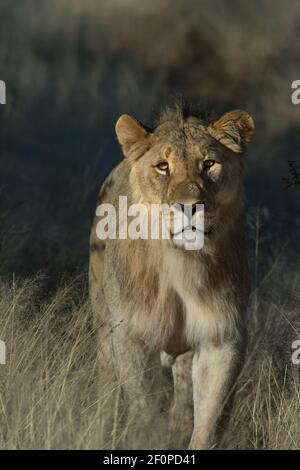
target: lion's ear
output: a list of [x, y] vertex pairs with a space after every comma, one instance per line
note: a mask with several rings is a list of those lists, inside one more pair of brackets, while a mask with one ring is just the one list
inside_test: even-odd
[[250, 141], [254, 132], [255, 127], [253, 119], [248, 113], [242, 110], [235, 110], [226, 113], [219, 119], [208, 127], [208, 130], [211, 136], [228, 148], [237, 153], [243, 152], [246, 146]]
[[148, 138], [149, 134], [148, 130], [134, 118], [125, 114], [121, 115], [116, 124], [115, 129], [118, 140], [122, 147], [124, 155], [131, 158], [136, 159], [140, 157], [147, 149], [149, 146], [149, 140]]

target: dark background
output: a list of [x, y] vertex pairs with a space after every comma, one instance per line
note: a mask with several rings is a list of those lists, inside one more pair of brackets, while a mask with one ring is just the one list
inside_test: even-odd
[[257, 241], [257, 226], [261, 232], [259, 240], [265, 251], [277, 251], [284, 247], [294, 263], [298, 257], [297, 242], [299, 235], [298, 207], [300, 188], [295, 186], [287, 189], [282, 177], [289, 177], [288, 159], [299, 161], [300, 138], [299, 133], [300, 106], [291, 104], [291, 82], [300, 78], [300, 3], [296, 0], [253, 0], [249, 2], [234, 0], [151, 0], [18, 0], [0, 0], [0, 78], [7, 83], [7, 104], [0, 107], [0, 272], [4, 275], [27, 275], [42, 271], [55, 280], [65, 273], [79, 272], [87, 268], [89, 230], [98, 190], [105, 175], [120, 160], [121, 155], [114, 133], [115, 120], [124, 112], [132, 114], [147, 125], [152, 125], [162, 105], [169, 104], [178, 95], [212, 109], [216, 116], [227, 110], [244, 107], [256, 121], [256, 135], [249, 149], [246, 183], [249, 243]]

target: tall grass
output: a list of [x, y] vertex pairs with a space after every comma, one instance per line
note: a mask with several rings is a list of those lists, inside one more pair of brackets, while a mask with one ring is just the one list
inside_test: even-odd
[[[97, 336], [82, 277], [70, 283], [62, 284], [50, 298], [45, 300], [42, 277], [25, 280], [2, 281], [0, 285], [0, 338], [5, 341], [7, 349], [7, 364], [0, 366], [0, 447], [4, 449], [71, 449], [166, 448], [169, 441], [167, 429], [167, 413], [157, 416], [140, 416], [128, 415], [120, 385], [116, 380], [113, 369], [106, 375], [98, 369], [96, 353]], [[287, 266], [285, 258], [281, 256], [273, 261], [253, 293], [249, 309], [249, 326], [250, 341], [245, 367], [237, 385], [237, 391], [230, 423], [225, 438], [225, 447], [230, 448], [255, 449], [296, 449], [300, 447], [300, 394], [299, 371], [291, 361], [291, 343], [299, 337], [299, 322], [297, 318], [297, 289], [299, 274]]]
[[121, 386], [116, 381], [113, 371], [108, 375], [99, 372], [96, 351], [96, 332], [93, 327], [90, 308], [86, 295], [79, 286], [79, 279], [61, 287], [49, 300], [41, 300], [44, 295], [43, 280], [39, 277], [20, 282], [1, 283], [0, 319], [0, 335], [7, 348], [6, 365], [0, 366], [0, 449], [113, 449], [119, 446], [139, 445], [138, 441], [132, 442], [133, 436], [138, 436], [145, 444], [146, 432], [148, 444], [155, 447], [159, 446], [158, 436], [151, 436], [151, 431], [147, 429], [137, 429], [136, 416], [124, 416], [125, 406], [122, 410]]

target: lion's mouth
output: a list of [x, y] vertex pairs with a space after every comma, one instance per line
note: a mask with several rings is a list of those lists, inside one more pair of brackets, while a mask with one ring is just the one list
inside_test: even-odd
[[192, 231], [193, 232], [197, 232], [202, 233], [206, 236], [208, 236], [212, 231], [212, 227], [209, 228], [205, 230], [204, 231], [193, 225], [189, 225], [182, 228], [182, 229], [174, 233], [172, 233], [170, 234], [174, 237], [184, 233]]

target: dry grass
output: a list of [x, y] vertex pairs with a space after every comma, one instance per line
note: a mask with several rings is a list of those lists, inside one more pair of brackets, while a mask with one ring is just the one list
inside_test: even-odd
[[[82, 278], [61, 286], [49, 300], [43, 300], [43, 279], [37, 278], [19, 282], [1, 282], [0, 308], [1, 314], [0, 333], [7, 346], [7, 364], [0, 366], [1, 381], [0, 408], [0, 447], [4, 449], [62, 449], [167, 448], [166, 427], [167, 415], [139, 417], [126, 415], [120, 386], [115, 380], [113, 371], [110, 376], [99, 375], [96, 358], [96, 338], [85, 290], [80, 287], [85, 282]], [[277, 257], [272, 263], [252, 295], [249, 322], [250, 339], [248, 359], [238, 385], [232, 418], [226, 436], [226, 447], [232, 448], [269, 449], [296, 449], [300, 447], [300, 391], [297, 366], [291, 364], [290, 345], [299, 335], [296, 306], [296, 287], [300, 276], [288, 267], [282, 259]]]
[[[99, 374], [96, 357], [96, 338], [92, 325], [90, 308], [85, 293], [80, 291], [79, 280], [63, 287], [47, 301], [41, 301], [43, 279], [37, 278], [25, 281], [1, 284], [0, 323], [1, 339], [5, 341], [7, 349], [7, 364], [0, 366], [1, 381], [0, 390], [0, 449], [93, 449], [106, 448], [113, 449], [119, 446], [133, 445], [131, 434], [136, 435], [135, 416], [129, 416], [124, 420], [123, 411], [120, 405], [121, 401], [120, 386], [116, 381], [113, 373], [107, 377]], [[151, 442], [158, 446], [158, 440], [153, 436]]]

